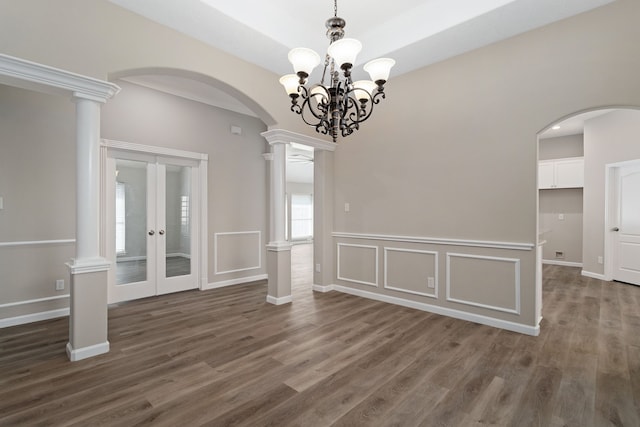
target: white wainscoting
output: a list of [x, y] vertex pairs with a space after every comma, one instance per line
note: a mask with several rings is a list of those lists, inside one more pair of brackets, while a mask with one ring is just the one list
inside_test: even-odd
[[[503, 312], [520, 315], [520, 259], [465, 254], [457, 253], [446, 253], [446, 261], [447, 274], [446, 286], [446, 297], [447, 301]], [[492, 295], [492, 291], [484, 290], [477, 293], [483, 296], [475, 298], [475, 300], [452, 296], [456, 293], [456, 287], [475, 288], [484, 284], [488, 284], [488, 281], [493, 279], [492, 275], [488, 277], [481, 269], [477, 268], [477, 261], [484, 261], [492, 263], [506, 263], [512, 265], [513, 289], [508, 289], [500, 288], [501, 292], [507, 291], [514, 293], [513, 306], [495, 305], [490, 303], [488, 300]], [[466, 283], [456, 282], [452, 277], [452, 260], [456, 258], [461, 259], [473, 260], [476, 265], [476, 272], [473, 272], [474, 267], [471, 262], [464, 268], [467, 272], [471, 270], [470, 276], [473, 276], [473, 283]], [[483, 298], [485, 302], [479, 302], [478, 298]]]
[[[438, 270], [438, 252], [434, 251], [420, 250], [401, 248], [384, 247], [384, 261], [383, 265], [384, 275], [384, 288], [387, 289], [411, 294], [438, 299], [438, 285], [439, 281]], [[394, 284], [393, 278], [390, 278], [390, 269], [393, 274], [393, 257], [388, 256], [390, 253], [405, 254], [405, 258], [415, 258], [421, 255], [425, 260], [421, 263], [424, 270], [429, 272], [422, 271], [418, 274], [412, 274], [412, 271], [404, 264], [405, 269], [403, 273], [408, 276], [402, 282], [415, 282], [414, 289], [408, 288], [407, 284], [397, 283]], [[434, 281], [434, 288], [428, 288], [428, 277], [433, 277]], [[415, 264], [411, 266], [414, 271], [421, 267]], [[424, 290], [417, 290], [422, 287]]]
[[[520, 317], [524, 311], [521, 306], [521, 277], [523, 265], [535, 256], [536, 244], [531, 243], [487, 241], [336, 232], [331, 234], [337, 241], [337, 284], [325, 286], [313, 285], [316, 292], [338, 291], [480, 323], [531, 335], [539, 335], [539, 324], [520, 323]], [[370, 279], [364, 280], [353, 274], [345, 274], [343, 267], [347, 259], [340, 251], [345, 248], [359, 248], [370, 251], [370, 256], [377, 259], [379, 250], [384, 250], [383, 265], [380, 272], [383, 276], [383, 287], [368, 290], [352, 287], [346, 282], [361, 283], [374, 281]], [[419, 259], [402, 259], [403, 254], [410, 257], [423, 255], [425, 263], [429, 264], [428, 269], [419, 266]], [[428, 277], [434, 277], [435, 289], [428, 288]], [[367, 259], [366, 271], [373, 265], [371, 259]], [[351, 262], [359, 258], [350, 255]], [[358, 271], [356, 265], [350, 271]], [[407, 280], [416, 280], [408, 284]]]
[[[366, 285], [374, 287], [378, 287], [378, 273], [379, 269], [378, 252], [378, 246], [338, 243], [337, 246], [337, 278], [344, 281]], [[343, 262], [342, 255], [346, 252], [343, 248], [355, 248], [372, 253], [368, 256], [373, 256], [372, 268], [375, 270], [372, 275], [375, 279], [373, 281], [369, 281], [362, 277], [350, 277], [343, 275], [346, 266], [343, 266]]]
[[[240, 231], [236, 232], [226, 232], [214, 233], [214, 251], [215, 255], [214, 262], [214, 274], [217, 275], [253, 270], [262, 268], [262, 244], [261, 231]], [[225, 261], [221, 256], [224, 250], [235, 253], [235, 258], [241, 260], [235, 262]], [[253, 252], [253, 256], [247, 259], [247, 255]]]
[[27, 241], [0, 242], [0, 247], [14, 247], [23, 246], [44, 245], [52, 245], [69, 244], [77, 242], [75, 239], [60, 239], [58, 240], [49, 240]]

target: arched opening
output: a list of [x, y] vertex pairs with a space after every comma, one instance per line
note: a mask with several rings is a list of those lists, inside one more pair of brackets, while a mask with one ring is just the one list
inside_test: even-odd
[[[209, 76], [181, 69], [149, 67], [112, 73], [109, 78], [121, 87], [120, 97], [102, 110], [103, 129], [102, 133], [105, 162], [104, 181], [110, 183], [104, 197], [117, 198], [115, 188], [120, 184], [125, 214], [119, 219], [114, 215], [105, 215], [105, 256], [128, 272], [124, 279], [118, 279], [117, 272], [110, 276], [110, 303], [148, 296], [188, 289], [208, 289], [250, 282], [264, 281], [267, 277], [265, 244], [269, 233], [269, 167], [262, 155], [270, 149], [261, 133], [276, 122], [269, 113], [250, 97], [227, 84]], [[194, 259], [195, 252], [186, 251], [181, 241], [191, 242], [191, 251], [197, 251], [201, 273], [183, 287], [164, 288], [161, 284], [169, 275], [169, 265], [182, 258]], [[170, 197], [170, 178], [181, 174], [169, 173], [176, 168], [194, 167], [192, 177], [199, 176], [198, 194], [186, 192], [184, 181], [176, 181], [174, 197]], [[197, 235], [172, 241], [169, 235], [171, 217], [176, 220], [176, 235], [194, 231], [186, 226], [197, 223], [197, 212], [201, 224]], [[143, 191], [148, 195], [157, 193], [155, 200], [146, 204], [125, 203], [133, 199], [126, 194]], [[155, 286], [138, 286], [139, 292], [118, 292], [114, 290], [146, 281], [154, 282]], [[177, 273], [180, 277], [193, 273], [194, 265], [192, 269], [186, 268]], [[120, 246], [116, 245], [118, 228], [124, 231]], [[207, 164], [204, 168], [192, 165], [194, 159]], [[131, 273], [129, 267], [136, 265], [142, 270]], [[115, 203], [105, 200], [111, 212]], [[144, 169], [147, 173], [136, 173], [135, 167]], [[201, 239], [200, 244], [193, 246], [194, 239]], [[144, 210], [134, 211], [139, 204]], [[125, 246], [131, 242], [131, 250]]]
[[595, 285], [591, 279], [608, 281], [621, 279], [616, 274], [616, 269], [624, 268], [640, 270], [640, 265], [634, 267], [633, 263], [640, 263], [640, 254], [635, 253], [638, 247], [635, 243], [619, 250], [619, 238], [620, 213], [618, 206], [618, 173], [621, 167], [640, 164], [640, 148], [637, 143], [640, 133], [640, 108], [633, 106], [612, 106], [580, 111], [555, 121], [538, 134], [538, 234], [541, 244], [541, 261], [543, 266], [538, 273], [543, 280], [537, 281], [540, 287], [544, 281], [544, 296], [546, 312], [557, 318], [563, 318], [557, 311], [563, 304], [556, 300], [567, 297], [563, 283], [577, 283], [583, 286]]

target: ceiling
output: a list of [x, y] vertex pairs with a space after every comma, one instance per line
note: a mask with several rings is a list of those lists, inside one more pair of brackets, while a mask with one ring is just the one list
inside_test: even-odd
[[539, 134], [539, 139], [545, 139], [578, 134], [583, 134], [585, 122], [590, 119], [615, 111], [614, 109], [600, 109], [579, 114], [559, 122], [554, 126]]
[[[377, 57], [392, 57], [398, 62], [392, 71], [392, 76], [399, 75], [612, 2], [613, 0], [397, 0], [392, 3], [377, 2], [374, 8], [371, 0], [341, 0], [338, 4], [338, 15], [346, 20], [346, 37], [358, 38], [364, 45], [355, 67]], [[113, 3], [281, 75], [292, 72], [286, 53], [292, 48], [302, 46], [311, 48], [323, 55], [328, 44], [325, 34], [324, 21], [333, 15], [333, 2], [328, 0], [109, 0]], [[362, 71], [356, 68], [355, 80]]]

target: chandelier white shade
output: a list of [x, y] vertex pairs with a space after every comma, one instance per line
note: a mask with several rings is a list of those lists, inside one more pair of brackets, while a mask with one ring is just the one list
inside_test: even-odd
[[315, 127], [317, 132], [330, 135], [335, 143], [339, 135], [348, 136], [358, 129], [361, 123], [370, 117], [374, 106], [385, 98], [384, 85], [389, 78], [390, 70], [396, 62], [392, 59], [386, 58], [375, 59], [365, 64], [364, 70], [369, 73], [371, 80], [361, 80], [353, 82], [351, 76], [358, 55], [362, 49], [362, 45], [358, 40], [344, 37], [345, 20], [337, 16], [337, 0], [334, 0], [334, 16], [326, 21], [327, 33], [330, 43], [325, 56], [322, 78], [319, 84], [312, 85], [309, 89], [306, 87], [307, 79], [322, 59], [315, 51], [303, 47], [292, 49], [287, 56], [292, 65], [295, 74], [289, 74], [279, 78], [291, 100], [291, 110], [300, 115], [305, 123]]

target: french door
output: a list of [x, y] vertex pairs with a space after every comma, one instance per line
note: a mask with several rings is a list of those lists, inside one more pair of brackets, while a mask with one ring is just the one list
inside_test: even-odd
[[194, 160], [108, 149], [105, 167], [106, 171], [106, 250], [109, 258], [113, 263], [109, 273], [109, 303], [113, 303], [191, 289], [198, 288], [199, 255], [198, 250], [199, 198], [193, 196], [199, 194], [198, 162]]

